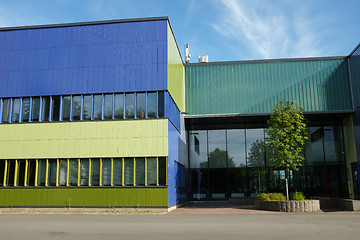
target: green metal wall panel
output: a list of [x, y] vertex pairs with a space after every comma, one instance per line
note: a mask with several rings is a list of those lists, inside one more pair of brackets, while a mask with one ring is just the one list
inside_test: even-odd
[[360, 45], [358, 45], [355, 51], [350, 55], [349, 60], [350, 69], [351, 77], [353, 92], [354, 103], [354, 107], [359, 107], [360, 105]]
[[210, 63], [208, 64], [194, 64], [186, 66], [186, 111], [190, 114], [214, 114], [237, 113], [245, 114], [258, 113], [271, 113], [271, 107], [279, 101], [284, 98], [292, 101], [296, 100], [300, 105], [304, 107], [304, 111], [317, 111], [352, 110], [351, 95], [347, 61], [343, 59], [331, 59], [329, 60], [319, 59], [312, 60], [282, 61], [268, 61], [246, 62], [223, 64]]
[[134, 188], [6, 188], [0, 189], [0, 207], [17, 207], [15, 206], [42, 207], [168, 207], [168, 190], [166, 187], [162, 188], [141, 188], [138, 187]]
[[174, 35], [168, 22], [167, 32], [168, 38], [168, 89], [180, 111], [185, 111], [185, 69], [174, 36]]

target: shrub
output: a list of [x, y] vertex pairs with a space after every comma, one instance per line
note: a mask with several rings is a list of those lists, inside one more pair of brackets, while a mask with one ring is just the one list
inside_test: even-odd
[[256, 197], [257, 202], [258, 201], [285, 201], [286, 199], [286, 198], [283, 194], [279, 193], [262, 193], [260, 194]]
[[305, 197], [302, 192], [298, 192], [296, 191], [294, 195], [292, 197], [293, 200], [297, 200], [300, 201], [305, 200]]

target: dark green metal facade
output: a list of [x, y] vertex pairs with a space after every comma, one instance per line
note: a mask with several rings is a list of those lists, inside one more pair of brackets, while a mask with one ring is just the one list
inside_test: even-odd
[[219, 63], [191, 64], [186, 66], [186, 110], [190, 115], [205, 114], [215, 114], [238, 113], [244, 114], [263, 113], [270, 113], [273, 105], [284, 98], [292, 101], [296, 100], [300, 105], [304, 107], [304, 111], [321, 111], [352, 110], [352, 105], [348, 65], [346, 58], [338, 58], [330, 58], [258, 61]]

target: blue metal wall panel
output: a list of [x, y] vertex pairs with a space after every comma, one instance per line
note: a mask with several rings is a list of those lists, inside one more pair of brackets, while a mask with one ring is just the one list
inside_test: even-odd
[[46, 28], [0, 31], [0, 97], [37, 96], [65, 94], [142, 91], [159, 90], [167, 90], [167, 20], [158, 20], [156, 21], [128, 22], [92, 25]]
[[179, 132], [180, 132], [180, 112], [170, 94], [168, 93], [170, 92], [166, 92], [165, 97], [165, 117], [168, 117], [174, 125]]

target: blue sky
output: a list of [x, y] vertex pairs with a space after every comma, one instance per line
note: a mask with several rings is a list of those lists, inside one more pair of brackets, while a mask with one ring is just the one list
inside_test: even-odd
[[225, 61], [303, 57], [330, 56], [344, 56], [349, 54], [360, 41], [360, 0], [304, 0], [300, 1], [288, 0], [157, 0], [0, 0], [0, 27], [74, 22], [145, 17], [168, 16], [182, 54], [185, 43], [190, 43], [191, 62], [197, 62], [197, 55], [209, 55], [209, 61]]

